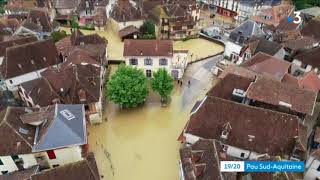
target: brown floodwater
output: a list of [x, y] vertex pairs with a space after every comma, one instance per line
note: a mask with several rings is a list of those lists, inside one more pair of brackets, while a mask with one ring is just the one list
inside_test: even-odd
[[[122, 109], [110, 102], [105, 105], [105, 119], [103, 123], [95, 126], [88, 126], [89, 137], [88, 135], [89, 149], [94, 152], [99, 170], [100, 175], [105, 177], [101, 179], [112, 180], [179, 180], [179, 154], [180, 142], [177, 140], [188, 119], [190, 111], [195, 101], [201, 98], [205, 95], [205, 91], [201, 91], [197, 96], [200, 98], [193, 98], [192, 103], [182, 111], [182, 90], [180, 86], [176, 86], [173, 92], [171, 104], [166, 107], [161, 107], [160, 98], [157, 94], [153, 93], [149, 95], [146, 103], [140, 107], [132, 109]], [[112, 64], [111, 73], [112, 75], [118, 67]]]
[[106, 121], [99, 125], [88, 127], [89, 131], [89, 142], [90, 150], [94, 152], [100, 173], [106, 180], [177, 180], [179, 177], [179, 150], [180, 144], [177, 140], [187, 120], [191, 106], [181, 113], [181, 102], [180, 89], [175, 89], [171, 104], [166, 107], [161, 107], [158, 96], [152, 95], [146, 104], [140, 107], [129, 110], [120, 109], [116, 104], [108, 103], [106, 107]]

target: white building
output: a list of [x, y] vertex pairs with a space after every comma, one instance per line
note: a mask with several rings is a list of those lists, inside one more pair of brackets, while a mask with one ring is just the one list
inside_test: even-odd
[[39, 165], [43, 169], [52, 168], [66, 164], [83, 160], [87, 152], [87, 136], [85, 114], [83, 105], [59, 105], [57, 104], [53, 106], [38, 108], [10, 107], [2, 112], [0, 129], [2, 133], [6, 133], [6, 136], [2, 136], [2, 148], [0, 148], [1, 155], [0, 158], [0, 168], [1, 174], [29, 168], [35, 165]]
[[259, 27], [257, 23], [251, 20], [247, 20], [244, 22], [236, 28], [231, 32], [229, 37], [225, 44], [225, 50], [224, 55], [225, 57], [233, 62], [239, 61], [239, 57], [242, 49], [245, 45], [246, 41], [247, 41], [253, 36], [259, 37], [263, 37], [265, 35], [264, 33]]
[[173, 51], [173, 44], [171, 40], [128, 40], [130, 39], [124, 41], [124, 54], [126, 65], [128, 65], [142, 69], [147, 77], [152, 77], [152, 73], [156, 71], [161, 68], [165, 68], [173, 77], [177, 79], [182, 78], [183, 74], [188, 62], [188, 51]]
[[306, 162], [305, 167], [304, 179], [319, 179], [320, 177], [320, 158], [320, 150], [317, 150], [312, 153], [311, 154]]

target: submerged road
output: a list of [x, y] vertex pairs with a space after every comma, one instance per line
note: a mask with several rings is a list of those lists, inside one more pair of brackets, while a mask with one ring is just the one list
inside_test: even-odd
[[[182, 111], [186, 109], [188, 107], [192, 107], [195, 102], [204, 96], [204, 95], [212, 86], [216, 79], [216, 77], [210, 72], [217, 62], [222, 59], [223, 55], [217, 55], [219, 56], [211, 57], [206, 59], [189, 65], [186, 72], [185, 73], [183, 78], [182, 97]], [[188, 86], [188, 81], [190, 81], [190, 86]]]

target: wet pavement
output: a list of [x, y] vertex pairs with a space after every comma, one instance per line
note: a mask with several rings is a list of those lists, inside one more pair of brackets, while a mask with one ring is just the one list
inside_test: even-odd
[[166, 107], [161, 107], [160, 98], [152, 92], [145, 104], [140, 107], [133, 109], [120, 109], [117, 105], [110, 103], [106, 104], [105, 120], [102, 124], [88, 127], [89, 137], [88, 135], [89, 149], [94, 152], [99, 170], [100, 175], [105, 179], [110, 180], [179, 180], [179, 152], [180, 144], [177, 140], [188, 119], [189, 113], [193, 105], [198, 99], [203, 97], [205, 93], [210, 87], [212, 78], [210, 70], [220, 57], [219, 56], [189, 65], [187, 72], [186, 70], [184, 81], [191, 80], [191, 86], [189, 87], [185, 84], [181, 87], [176, 84], [172, 98], [171, 104]]
[[[215, 65], [218, 61], [222, 59], [223, 55], [217, 55], [219, 56], [212, 57], [205, 60], [193, 64], [189, 67], [188, 68], [184, 75], [183, 81], [184, 87], [182, 91], [182, 103], [181, 107], [182, 111], [191, 106], [193, 106], [194, 102], [202, 96], [212, 87], [215, 82], [215, 78], [210, 71]], [[188, 85], [188, 81], [190, 81], [190, 86]]]

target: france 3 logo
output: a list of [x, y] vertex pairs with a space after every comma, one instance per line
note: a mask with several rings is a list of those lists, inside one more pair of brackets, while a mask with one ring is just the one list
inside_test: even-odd
[[300, 24], [302, 21], [301, 12], [295, 11], [294, 13], [294, 17], [288, 16], [287, 21], [290, 23], [294, 22], [292, 23], [296, 24]]

